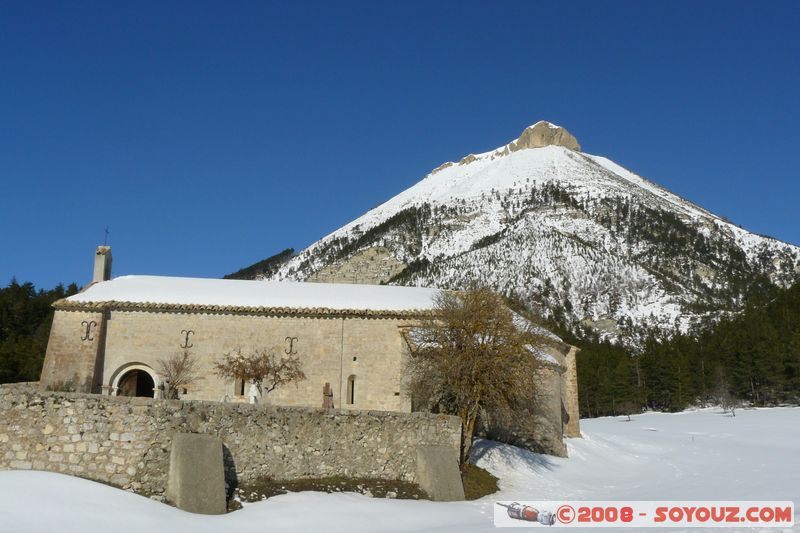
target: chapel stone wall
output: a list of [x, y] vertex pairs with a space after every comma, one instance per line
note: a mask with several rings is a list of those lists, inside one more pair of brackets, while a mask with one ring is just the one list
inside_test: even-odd
[[[278, 405], [317, 407], [322, 406], [324, 385], [329, 382], [334, 395], [334, 406], [340, 408], [410, 411], [410, 402], [401, 392], [403, 341], [398, 328], [406, 324], [405, 320], [385, 318], [278, 317], [228, 314], [179, 313], [142, 311], [111, 311], [107, 325], [107, 339], [102, 378], [105, 387], [111, 387], [130, 364], [149, 366], [157, 375], [160, 361], [188, 350], [198, 361], [197, 373], [199, 377], [182, 398], [192, 400], [235, 400], [242, 390], [235, 390], [235, 383], [221, 380], [214, 374], [214, 364], [222, 355], [240, 349], [245, 353], [258, 349], [269, 350], [280, 356], [290, 352], [300, 359], [306, 379], [276, 389], [261, 400]], [[353, 379], [354, 402], [349, 403], [348, 379]]]
[[567, 449], [564, 440], [564, 422], [561, 399], [562, 395], [560, 368], [554, 365], [546, 364], [539, 367], [536, 371], [536, 387], [527, 406], [519, 408], [510, 419], [496, 417], [491, 411], [486, 414], [477, 433], [488, 438], [528, 449], [535, 452], [563, 457], [567, 456]]
[[41, 376], [41, 386], [46, 389], [86, 392], [100, 392], [99, 377], [102, 371], [105, 328], [104, 313], [100, 311], [67, 311], [57, 310], [54, 315]]

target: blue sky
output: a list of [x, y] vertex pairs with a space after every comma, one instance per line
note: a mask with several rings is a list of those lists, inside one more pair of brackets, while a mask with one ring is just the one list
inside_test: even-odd
[[202, 2], [6, 2], [0, 14], [0, 285], [15, 276], [48, 288], [61, 281], [87, 283], [94, 249], [109, 226], [116, 276], [128, 273], [218, 277], [290, 247], [300, 249], [411, 185], [440, 163], [505, 144], [527, 126], [543, 118], [567, 127], [589, 153], [603, 155], [754, 232], [800, 245], [797, 205], [800, 192], [800, 3], [795, 1], [611, 2]]

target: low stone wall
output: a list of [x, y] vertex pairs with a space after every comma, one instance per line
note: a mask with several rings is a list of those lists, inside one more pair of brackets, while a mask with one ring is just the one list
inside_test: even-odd
[[458, 417], [417, 413], [410, 414], [372, 411], [347, 411], [208, 402], [190, 402], [114, 397], [77, 393], [43, 392], [29, 385], [2, 385], [0, 389], [0, 469], [30, 469], [54, 471], [109, 483], [147, 495], [163, 495], [166, 487], [171, 439], [175, 433], [198, 433], [218, 436], [224, 443], [226, 479], [230, 484], [266, 475], [278, 480], [306, 477], [345, 476], [416, 481], [417, 447], [422, 446], [448, 446], [458, 458], [461, 427]]

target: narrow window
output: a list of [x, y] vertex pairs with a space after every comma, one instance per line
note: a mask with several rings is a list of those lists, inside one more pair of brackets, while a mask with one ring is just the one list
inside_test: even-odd
[[347, 404], [352, 405], [354, 404], [355, 394], [355, 376], [351, 375], [348, 379], [347, 386]]

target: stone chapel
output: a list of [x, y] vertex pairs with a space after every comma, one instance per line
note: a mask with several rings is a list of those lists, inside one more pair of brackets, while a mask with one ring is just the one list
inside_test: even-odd
[[[200, 378], [181, 393], [182, 400], [247, 402], [248, 387], [242, 382], [224, 382], [213, 373], [213, 364], [223, 353], [260, 348], [297, 356], [307, 379], [275, 389], [265, 400], [274, 405], [322, 407], [326, 389], [335, 408], [411, 412], [412, 406], [402, 389], [403, 362], [409, 351], [404, 332], [433, 312], [436, 289], [412, 287], [301, 282], [250, 281], [152, 276], [111, 277], [111, 247], [101, 246], [96, 248], [93, 281], [79, 294], [57, 301], [40, 383], [43, 389], [88, 392], [99, 394], [156, 397], [163, 388], [158, 371], [160, 361], [188, 350], [197, 361]], [[487, 433], [499, 433], [502, 440], [549, 453], [564, 455], [563, 436], [579, 436], [576, 361], [576, 349], [548, 332], [551, 342], [537, 351], [543, 363], [536, 411], [520, 417], [519, 428], [486, 428]]]

